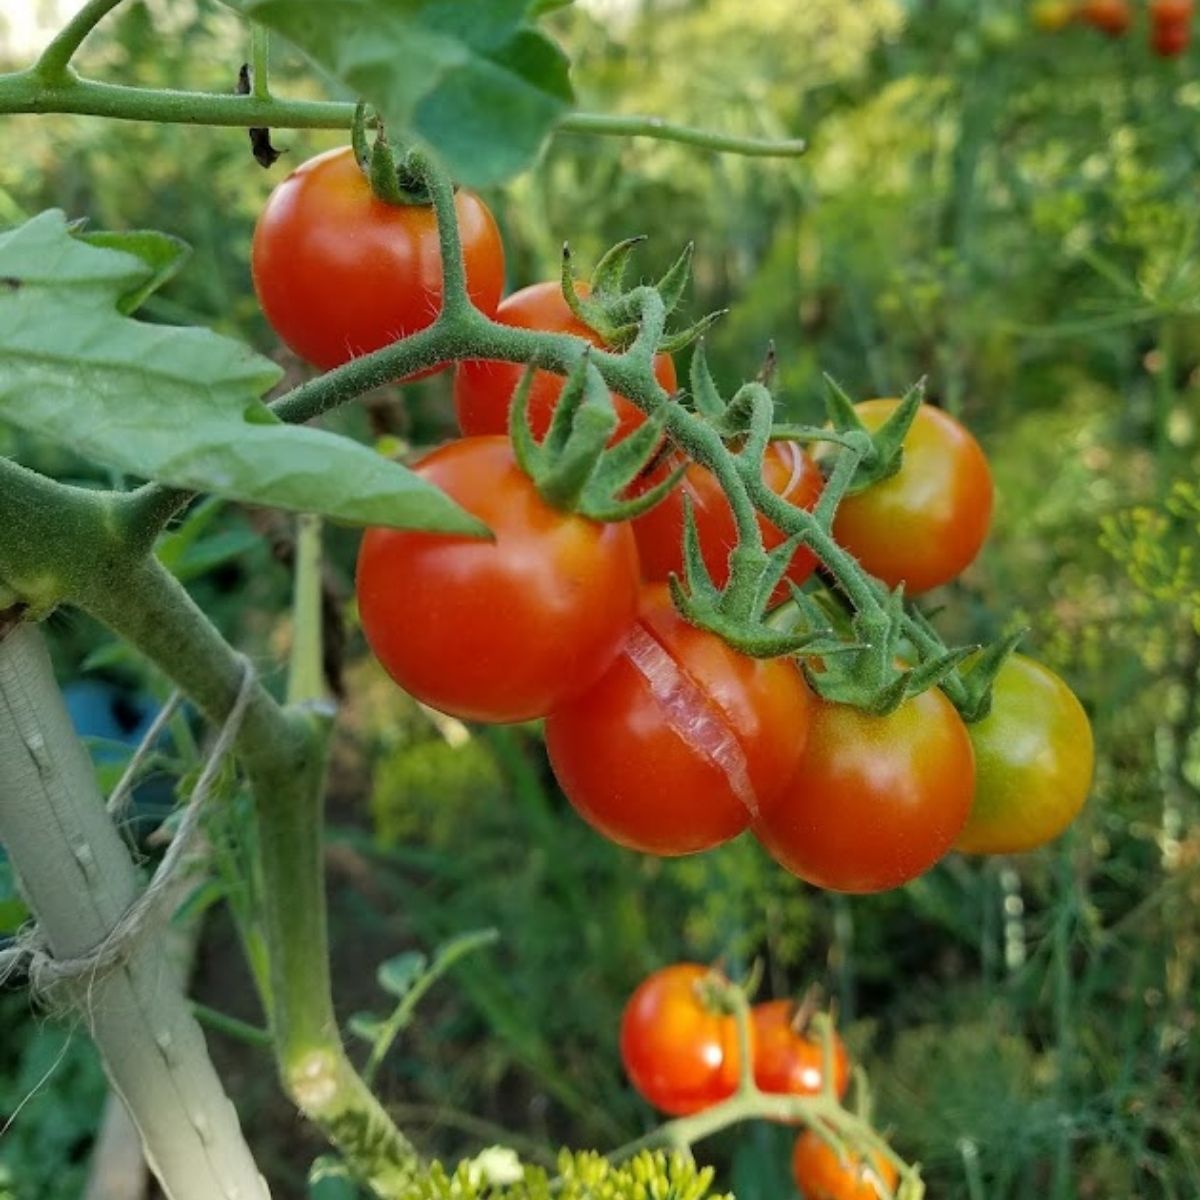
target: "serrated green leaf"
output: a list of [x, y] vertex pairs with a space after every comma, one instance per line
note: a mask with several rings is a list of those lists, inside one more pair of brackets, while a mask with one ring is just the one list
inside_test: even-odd
[[457, 178], [476, 187], [502, 182], [531, 164], [548, 133], [572, 102], [567, 60], [558, 46], [528, 24], [530, 0], [338, 0], [225, 0], [231, 7], [286, 38], [354, 93], [370, 102], [381, 116], [394, 143], [419, 142], [433, 149]]
[[423, 953], [411, 950], [382, 963], [377, 970], [377, 982], [382, 989], [398, 999], [403, 998], [426, 970], [428, 961]]
[[[436, 488], [360, 444], [315, 428], [285, 425], [270, 417], [260, 398], [278, 379], [279, 369], [241, 343], [204, 329], [146, 324], [121, 314], [117, 304], [155, 278], [155, 268], [135, 255], [96, 245], [71, 232], [61, 211], [49, 211], [0, 236], [0, 419], [130, 475], [247, 502], [323, 515], [339, 521], [481, 535], [486, 529]], [[251, 412], [268, 422], [247, 419]]]
[[92, 245], [123, 251], [141, 259], [148, 269], [145, 280], [118, 299], [117, 308], [122, 314], [130, 314], [140, 307], [147, 297], [160, 288], [180, 271], [191, 255], [191, 247], [178, 238], [153, 230], [119, 232], [100, 231], [79, 233], [80, 239]]

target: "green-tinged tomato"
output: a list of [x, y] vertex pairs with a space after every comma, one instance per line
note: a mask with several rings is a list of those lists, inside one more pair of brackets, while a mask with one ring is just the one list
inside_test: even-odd
[[1002, 668], [995, 683], [991, 712], [968, 728], [976, 759], [976, 787], [970, 816], [955, 846], [969, 853], [1014, 853], [1033, 849], [1059, 836], [1080, 812], [1090, 788], [1094, 759], [1093, 737], [1087, 715], [1075, 695], [1054, 672], [1025, 656], [1013, 655]]

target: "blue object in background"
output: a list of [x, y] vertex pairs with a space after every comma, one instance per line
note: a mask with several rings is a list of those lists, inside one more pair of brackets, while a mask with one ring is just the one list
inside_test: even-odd
[[[95, 763], [101, 764], [125, 761], [146, 735], [161, 708], [156, 699], [145, 693], [133, 693], [102, 680], [84, 679], [69, 684], [62, 690], [67, 709], [76, 732], [89, 743], [89, 751]], [[174, 781], [170, 777], [152, 772], [136, 785], [133, 791], [131, 815], [139, 819], [154, 816], [156, 821], [174, 806]], [[170, 737], [165, 730], [159, 740], [159, 749], [166, 749]]]

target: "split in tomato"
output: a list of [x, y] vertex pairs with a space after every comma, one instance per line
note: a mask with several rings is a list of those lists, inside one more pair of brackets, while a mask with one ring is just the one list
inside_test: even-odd
[[565, 794], [582, 817], [610, 839], [631, 849], [661, 855], [679, 855], [708, 849], [736, 836], [790, 779], [804, 750], [811, 696], [799, 670], [787, 659], [757, 660], [740, 655], [714, 634], [690, 625], [675, 611], [665, 586], [645, 588], [638, 615], [618, 656], [598, 682], [552, 712], [546, 724], [546, 740], [552, 766]]

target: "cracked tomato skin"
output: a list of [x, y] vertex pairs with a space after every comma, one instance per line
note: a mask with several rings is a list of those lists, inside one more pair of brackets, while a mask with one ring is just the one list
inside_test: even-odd
[[357, 597], [364, 631], [373, 652], [395, 681], [418, 700], [457, 717], [492, 722], [512, 722], [540, 717], [599, 678], [620, 651], [637, 612], [638, 572], [635, 543], [627, 525], [602, 524], [549, 507], [516, 463], [506, 437], [460, 439], [432, 452], [415, 467], [416, 474], [437, 486], [492, 529], [495, 540], [372, 527], [363, 538], [357, 569]]
[[663, 856], [687, 854], [712, 848], [744, 831], [754, 813], [788, 783], [804, 749], [811, 697], [805, 681], [789, 659], [755, 660], [737, 653], [715, 635], [689, 624], [675, 611], [665, 586], [645, 587], [637, 618], [619, 655], [596, 684], [553, 711], [545, 724], [551, 766], [568, 799], [586, 821], [611, 840], [630, 849]]
[[[455, 372], [454, 399], [459, 426], [464, 435], [507, 434], [511, 399], [523, 374], [523, 366], [514, 362], [468, 360], [459, 364]], [[501, 301], [494, 317], [500, 323], [519, 328], [575, 335], [598, 347], [605, 345], [597, 333], [578, 319], [565, 301], [560, 281], [548, 281], [525, 287]], [[538, 370], [533, 375], [527, 411], [530, 428], [539, 441], [545, 436], [566, 379], [550, 371]], [[645, 421], [644, 414], [628, 399], [612, 393], [619, 424], [612, 440], [619, 440]], [[668, 392], [675, 392], [677, 381], [672, 358], [661, 353], [654, 359], [654, 373], [660, 385]], [[576, 283], [577, 295], [586, 296], [589, 290], [584, 283]]]
[[798, 1139], [793, 1150], [792, 1163], [793, 1176], [805, 1200], [882, 1200], [893, 1195], [899, 1180], [898, 1172], [892, 1164], [877, 1151], [872, 1154], [870, 1164], [860, 1155], [848, 1151], [845, 1161], [812, 1130], [806, 1130]]
[[[694, 462], [687, 466], [682, 480], [658, 505], [632, 522], [644, 575], [649, 580], [666, 581], [672, 573], [683, 579], [684, 497], [690, 498], [695, 518], [702, 558], [715, 585], [722, 589], [729, 579], [729, 554], [738, 540], [731, 506], [714, 474]], [[773, 442], [763, 459], [763, 479], [772, 492], [800, 508], [813, 509], [825, 483], [815, 460], [794, 442]], [[813, 572], [817, 559], [803, 547], [794, 554], [785, 577], [799, 585]], [[758, 520], [765, 549], [770, 550], [786, 540], [781, 532], [760, 514]], [[656, 484], [678, 465], [671, 458], [652, 473], [643, 486]], [[771, 598], [775, 604], [787, 598], [790, 591], [782, 581]]]
[[625, 1070], [638, 1093], [657, 1109], [675, 1117], [699, 1112], [733, 1095], [738, 1086], [739, 1058], [736, 1023], [732, 1015], [707, 1007], [703, 995], [703, 983], [711, 974], [710, 968], [698, 964], [682, 963], [665, 967], [647, 977], [634, 992], [623, 1011], [620, 1033], [620, 1053]]
[[940, 691], [933, 688], [907, 700], [893, 713], [878, 717], [847, 705], [814, 700], [808, 740], [802, 759], [790, 783], [763, 806], [754, 831], [768, 852], [789, 871], [819, 887], [848, 893], [871, 893], [899, 886], [927, 871], [951, 848], [968, 818], [974, 787], [974, 757], [968, 731], [956, 710]]
[[[993, 484], [986, 458], [973, 436], [956, 420], [937, 408], [922, 404], [904, 441], [902, 464], [895, 475], [845, 498], [839, 506], [833, 525], [834, 540], [855, 556], [866, 570], [893, 588], [903, 583], [907, 595], [922, 593], [952, 580], [975, 559], [988, 533], [993, 505]], [[878, 429], [900, 403], [893, 399], [875, 399], [854, 406], [867, 429]]]
[[[252, 275], [260, 304], [274, 331], [300, 358], [325, 371], [432, 325], [442, 307], [441, 259], [434, 213], [430, 205], [392, 205], [376, 199], [349, 146], [325, 152], [303, 163], [273, 190], [258, 220], [252, 243]], [[495, 313], [504, 285], [504, 256], [498, 228], [487, 206], [472, 192], [461, 188], [454, 198], [462, 239], [468, 291], [474, 304], [489, 316]]]
[[1081, 811], [1090, 789], [1094, 763], [1093, 735], [1085, 710], [1068, 686], [1052, 671], [1030, 658], [1014, 654], [1006, 660], [995, 682], [989, 715], [967, 727], [977, 763], [975, 793], [969, 819], [957, 839], [956, 848], [969, 853], [993, 854], [1026, 852], [1057, 838]]
[[[755, 1081], [762, 1091], [775, 1094], [814, 1095], [821, 1093], [824, 1073], [823, 1048], [820, 1036], [814, 1031], [797, 1029], [793, 1025], [797, 1009], [792, 1001], [784, 999], [757, 1004], [751, 1008], [751, 1017], [755, 1035], [754, 1071]], [[833, 1032], [834, 1091], [839, 1099], [846, 1094], [850, 1078], [849, 1058], [842, 1039]]]

